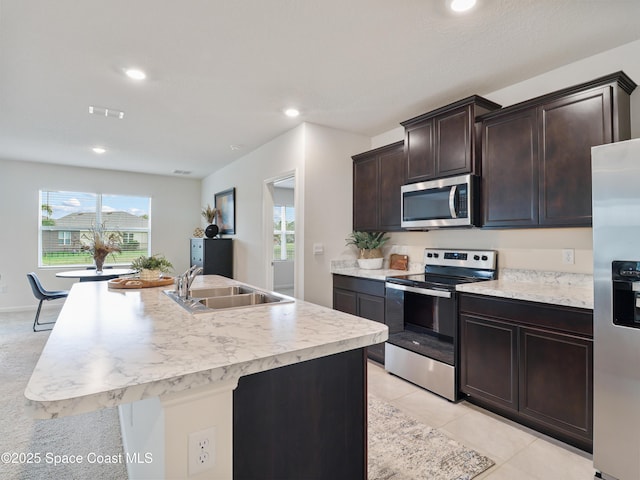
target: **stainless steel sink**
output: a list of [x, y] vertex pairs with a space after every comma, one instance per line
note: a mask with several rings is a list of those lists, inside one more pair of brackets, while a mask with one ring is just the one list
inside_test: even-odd
[[225, 287], [195, 288], [191, 290], [191, 297], [187, 300], [181, 297], [173, 290], [164, 290], [163, 292], [187, 311], [191, 313], [205, 313], [220, 310], [224, 310], [294, 302], [294, 299], [271, 292], [266, 292], [244, 286], [229, 286]]
[[190, 296], [196, 298], [202, 298], [226, 296], [253, 293], [254, 289], [238, 285], [233, 286], [217, 287], [205, 287], [191, 288], [190, 292]]

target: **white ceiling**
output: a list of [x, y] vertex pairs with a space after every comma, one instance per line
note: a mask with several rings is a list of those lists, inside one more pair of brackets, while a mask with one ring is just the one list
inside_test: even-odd
[[[373, 136], [398, 126], [399, 122], [467, 96], [491, 92], [574, 61], [640, 39], [640, 0], [479, 0], [475, 12], [462, 16], [448, 13], [440, 0], [0, 0], [0, 158], [171, 175], [175, 169], [191, 171], [193, 179], [203, 177], [304, 121]], [[124, 120], [88, 115], [89, 104], [126, 111]], [[124, 76], [121, 69], [135, 65], [148, 72], [148, 80], [137, 84]], [[294, 104], [303, 112], [296, 120], [285, 117], [280, 110]], [[109, 150], [99, 157], [90, 150], [97, 143]]]

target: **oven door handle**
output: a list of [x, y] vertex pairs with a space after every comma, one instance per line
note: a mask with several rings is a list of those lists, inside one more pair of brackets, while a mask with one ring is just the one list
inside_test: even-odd
[[396, 284], [389, 282], [385, 282], [385, 287], [390, 289], [397, 290], [419, 294], [437, 297], [446, 298], [451, 298], [451, 292], [444, 290], [428, 289], [409, 286]]

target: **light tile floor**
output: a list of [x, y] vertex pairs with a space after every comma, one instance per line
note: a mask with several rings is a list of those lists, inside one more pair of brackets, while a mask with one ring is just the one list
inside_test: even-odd
[[595, 472], [593, 468], [591, 455], [464, 401], [453, 403], [386, 372], [381, 365], [370, 361], [368, 371], [369, 375], [368, 386], [369, 392], [387, 401], [411, 416], [427, 425], [439, 429], [451, 438], [491, 458], [497, 464], [473, 480], [593, 480]]

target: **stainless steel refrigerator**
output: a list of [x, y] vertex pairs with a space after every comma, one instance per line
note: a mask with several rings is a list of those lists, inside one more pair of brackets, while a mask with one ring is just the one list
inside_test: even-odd
[[594, 285], [594, 446], [593, 455], [596, 478], [624, 480], [640, 480], [640, 139], [636, 139], [592, 148], [593, 222]]

